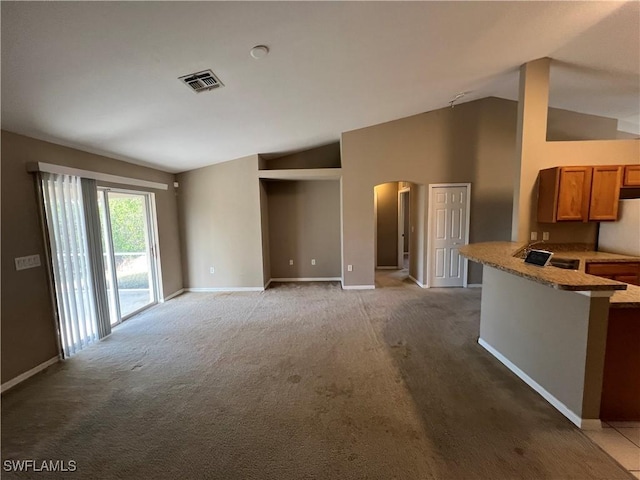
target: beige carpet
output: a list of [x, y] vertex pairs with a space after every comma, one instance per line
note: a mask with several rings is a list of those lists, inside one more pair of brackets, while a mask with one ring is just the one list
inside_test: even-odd
[[393, 272], [377, 279], [385, 287], [372, 291], [342, 291], [337, 284], [280, 284], [263, 293], [187, 294], [129, 320], [105, 340], [6, 393], [2, 405], [2, 459], [75, 460], [78, 470], [72, 474], [11, 474], [4, 471], [2, 478], [235, 479], [622, 479], [633, 478], [570, 423], [477, 344], [480, 289], [421, 290]]

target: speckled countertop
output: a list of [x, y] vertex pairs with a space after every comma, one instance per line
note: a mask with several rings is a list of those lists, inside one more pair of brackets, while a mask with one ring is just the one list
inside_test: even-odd
[[525, 264], [523, 260], [513, 256], [527, 244], [514, 242], [488, 242], [466, 245], [460, 249], [460, 253], [470, 260], [490, 266], [549, 286], [557, 289], [573, 291], [615, 291], [610, 300], [612, 307], [621, 308], [629, 308], [640, 307], [640, 287], [586, 274], [585, 267], [586, 263], [603, 262], [627, 262], [640, 261], [640, 258], [603, 252], [577, 250], [567, 250], [544, 244], [538, 244], [533, 248], [556, 250], [558, 257], [580, 260], [579, 270], [569, 270], [548, 266], [543, 268], [533, 265]]

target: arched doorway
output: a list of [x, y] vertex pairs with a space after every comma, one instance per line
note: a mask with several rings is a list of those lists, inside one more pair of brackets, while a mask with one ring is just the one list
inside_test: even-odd
[[399, 286], [416, 283], [422, 287], [424, 251], [424, 187], [408, 181], [391, 181], [374, 186], [374, 260], [376, 288], [382, 287]]

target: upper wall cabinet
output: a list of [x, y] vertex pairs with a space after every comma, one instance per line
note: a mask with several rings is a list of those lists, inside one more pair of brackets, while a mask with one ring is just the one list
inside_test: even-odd
[[590, 206], [589, 209], [589, 221], [614, 221], [618, 219], [618, 211], [620, 191], [622, 180], [623, 167], [617, 166], [595, 166], [593, 169]]
[[623, 168], [619, 166], [574, 166], [570, 167], [557, 167], [540, 171], [539, 177], [538, 206], [537, 218], [540, 223], [568, 222], [608, 221], [617, 219], [619, 198]]
[[640, 165], [625, 165], [624, 169], [623, 187], [640, 187]]

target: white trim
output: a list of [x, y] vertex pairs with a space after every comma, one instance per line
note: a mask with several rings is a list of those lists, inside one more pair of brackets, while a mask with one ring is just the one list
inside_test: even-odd
[[345, 290], [371, 290], [375, 289], [375, 285], [344, 285], [344, 283], [342, 283], [342, 289]]
[[207, 292], [241, 292], [264, 291], [264, 287], [196, 287], [192, 288], [187, 288], [183, 290], [190, 292], [198, 293]]
[[258, 170], [258, 179], [270, 179], [293, 180], [340, 180], [342, 176], [341, 168], [320, 168], [318, 169], [293, 169], [271, 170]]
[[466, 288], [482, 288], [482, 284], [480, 283], [476, 283], [472, 284], [467, 284]]
[[403, 268], [399, 268], [398, 266], [376, 266], [376, 270], [400, 270]]
[[56, 363], [61, 360], [59, 355], [52, 358], [25, 372], [4, 383], [0, 387], [0, 392], [3, 393], [11, 388], [24, 381], [43, 370]]
[[429, 288], [427, 285], [420, 283], [417, 279], [410, 275], [407, 277], [412, 280], [414, 282], [419, 286], [424, 289]]
[[184, 293], [185, 291], [184, 287], [183, 289], [180, 289], [164, 298], [161, 301], [161, 303], [163, 303], [176, 297]]
[[539, 394], [548, 402], [573, 423], [580, 428], [592, 429], [596, 421], [599, 422], [599, 419], [583, 419], [571, 410], [559, 400], [519, 368], [483, 339], [479, 337], [478, 343], [516, 375]]
[[76, 176], [83, 178], [94, 179], [101, 182], [105, 182], [149, 188], [161, 190], [168, 190], [167, 184], [132, 178], [96, 172], [58, 165], [41, 162], [32, 162], [27, 165], [27, 172], [44, 172], [56, 174]]
[[341, 281], [341, 277], [299, 277], [293, 278], [274, 278], [270, 279], [269, 283], [274, 282], [312, 282], [333, 281]]
[[374, 267], [374, 272], [376, 267], [378, 269], [378, 247], [377, 243], [378, 235], [378, 197], [376, 189], [377, 185], [375, 185], [373, 189], [374, 197]]
[[608, 290], [604, 291], [576, 291], [574, 292], [588, 297], [597, 298], [608, 298], [612, 296], [615, 292], [614, 290]]
[[[433, 188], [452, 187], [466, 187], [467, 191], [466, 206], [466, 220], [465, 245], [469, 243], [470, 228], [471, 192], [471, 183], [441, 183], [437, 184], [428, 184], [428, 195], [427, 200], [428, 204], [427, 227], [427, 241], [426, 282], [427, 288], [431, 286], [432, 252], [433, 241], [432, 240], [432, 213], [433, 209], [432, 196]], [[468, 287], [468, 259], [463, 256], [463, 283], [462, 287]]]
[[270, 279], [265, 283], [264, 288], [265, 290], [269, 287], [273, 280], [274, 279]]

